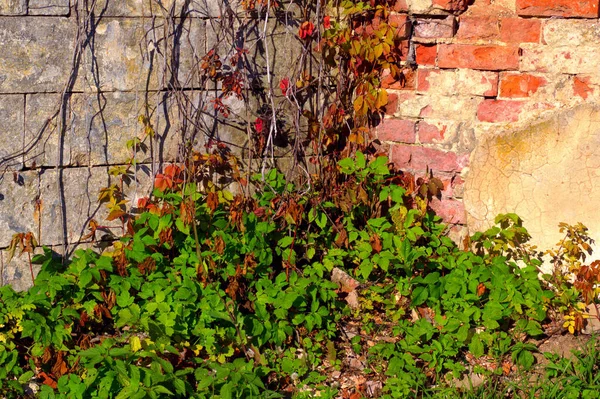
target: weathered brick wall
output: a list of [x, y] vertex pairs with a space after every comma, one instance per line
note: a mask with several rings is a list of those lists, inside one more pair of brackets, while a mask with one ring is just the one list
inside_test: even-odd
[[[396, 18], [407, 21], [406, 49], [414, 45], [416, 66], [406, 72], [405, 82], [386, 82], [395, 99], [388, 109], [388, 118], [375, 133], [389, 148], [390, 157], [396, 165], [423, 174], [427, 168], [443, 178], [446, 186], [442, 202], [435, 200], [433, 205], [447, 221], [461, 226], [468, 222], [463, 201], [465, 181], [471, 177], [469, 160], [483, 139], [501, 132], [519, 129], [558, 111], [571, 108], [578, 104], [598, 101], [600, 77], [600, 45], [599, 0], [407, 0]], [[554, 179], [569, 180], [558, 175], [570, 172], [555, 170]], [[497, 198], [487, 198], [492, 213]], [[514, 157], [519, 157], [519, 148], [510, 148]], [[577, 198], [572, 198], [571, 207], [578, 207]], [[556, 225], [539, 227], [546, 228], [557, 231]], [[525, 145], [526, 150], [535, 153], [536, 149]], [[536, 226], [536, 220], [528, 219], [529, 225]], [[535, 191], [525, 195], [535, 197]], [[480, 158], [479, 166], [486, 165]], [[565, 185], [565, 191], [574, 189]]]
[[[103, 220], [106, 210], [97, 204], [98, 189], [108, 185], [108, 167], [126, 164], [131, 155], [125, 143], [141, 134], [138, 119], [149, 108], [156, 135], [147, 152], [139, 155], [134, 181], [124, 189], [132, 203], [147, 193], [160, 164], [177, 158], [185, 129], [181, 116], [212, 94], [194, 85], [192, 77], [200, 59], [213, 45], [236, 47], [239, 43], [229, 43], [216, 29], [224, 2], [220, 0], [100, 0], [0, 0], [0, 170], [0, 248], [7, 248], [14, 233], [32, 231], [41, 243], [60, 251], [65, 238], [70, 245], [90, 245], [82, 240], [89, 219]], [[488, 139], [502, 131], [520, 129], [560, 110], [570, 110], [578, 104], [597, 102], [600, 95], [598, 0], [406, 0], [397, 6], [394, 18], [404, 39], [406, 69], [404, 82], [384, 81], [391, 93], [387, 119], [373, 132], [388, 150], [393, 163], [421, 175], [430, 168], [446, 185], [441, 202], [435, 199], [432, 205], [448, 222], [461, 227], [479, 213], [483, 196], [464, 205], [465, 190], [490, 193], [503, 172], [480, 179], [486, 188], [472, 182], [482, 169], [490, 167], [480, 147], [491, 148]], [[265, 76], [268, 69], [283, 77], [296, 67], [294, 54], [298, 51], [294, 25], [277, 28], [270, 24], [267, 39], [257, 44], [262, 32], [254, 27], [243, 32], [244, 47], [251, 50], [249, 57], [259, 65], [257, 74]], [[227, 142], [241, 155], [247, 139], [244, 120], [237, 124], [235, 115], [224, 125], [218, 115], [208, 113], [202, 120], [206, 131]], [[6, 250], [0, 255], [1, 281], [22, 288], [29, 285], [26, 255], [9, 260]], [[506, 154], [534, 153], [544, 142], [542, 128], [534, 129], [537, 135], [511, 136]], [[577, 110], [567, 115], [575, 121], [564, 126], [581, 126], [580, 118], [596, 117], [594, 112]], [[587, 164], [595, 165], [593, 145], [596, 133], [585, 136]], [[233, 113], [245, 117], [252, 115], [242, 102], [229, 101]], [[165, 13], [173, 4], [190, 10], [183, 19]], [[493, 163], [492, 168], [516, 169], [513, 161]], [[593, 187], [596, 176], [588, 168], [578, 173], [587, 174]], [[265, 59], [264, 42], [270, 45], [271, 59]], [[498, 203], [497, 197], [491, 196], [484, 205]], [[205, 138], [200, 136], [193, 144], [201, 147]], [[178, 80], [177, 96], [173, 94], [173, 82]], [[514, 211], [508, 201], [503, 210]], [[559, 126], [560, 118], [547, 126]], [[285, 149], [280, 154], [285, 165]]]

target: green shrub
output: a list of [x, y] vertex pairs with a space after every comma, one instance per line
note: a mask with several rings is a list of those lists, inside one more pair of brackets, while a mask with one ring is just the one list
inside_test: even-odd
[[[517, 215], [499, 216], [498, 226], [473, 237], [473, 251], [460, 250], [445, 234], [446, 228], [427, 206], [439, 182], [430, 178], [415, 189], [390, 173], [384, 156], [368, 162], [361, 152], [339, 163], [340, 174], [330, 186], [302, 193], [275, 171], [255, 178], [258, 190], [252, 199], [220, 190], [209, 184], [203, 193], [175, 166], [163, 177], [152, 198], [139, 202], [140, 214], [131, 218], [121, 216], [127, 233], [102, 254], [90, 249], [77, 251], [73, 259], [63, 264], [49, 249], [33, 260], [43, 266], [30, 291], [17, 293], [9, 286], [0, 288], [0, 392], [7, 397], [19, 397], [37, 383], [40, 397], [90, 398], [127, 397], [279, 397], [283, 392], [307, 395], [307, 388], [332, 392], [327, 372], [343, 366], [340, 361], [348, 348], [368, 359], [365, 374], [384, 376], [386, 397], [404, 397], [421, 388], [463, 376], [469, 370], [501, 374], [514, 365], [526, 369], [533, 365], [535, 348], [525, 338], [542, 336], [555, 295], [538, 277], [539, 261], [523, 243], [529, 238]], [[333, 268], [342, 269], [361, 283], [358, 289], [361, 310], [352, 310], [343, 299], [345, 295], [330, 278]], [[351, 321], [361, 324], [361, 333], [350, 339], [342, 331]]]

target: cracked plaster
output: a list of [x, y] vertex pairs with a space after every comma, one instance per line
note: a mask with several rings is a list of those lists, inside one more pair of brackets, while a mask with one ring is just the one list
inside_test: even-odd
[[471, 232], [484, 230], [492, 226], [495, 218], [499, 213], [516, 212], [524, 221], [524, 225], [532, 236], [532, 243], [542, 250], [552, 248], [562, 237], [558, 228], [560, 221], [574, 224], [580, 222], [588, 227], [590, 236], [594, 239], [600, 239], [600, 219], [599, 215], [600, 195], [600, 106], [586, 104], [564, 111], [556, 112], [547, 119], [533, 123], [527, 127], [483, 138], [473, 153], [466, 182], [464, 197], [468, 227]]

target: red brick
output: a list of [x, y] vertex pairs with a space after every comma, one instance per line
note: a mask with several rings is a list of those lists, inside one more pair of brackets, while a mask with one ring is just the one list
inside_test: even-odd
[[447, 126], [443, 126], [439, 127], [438, 126], [421, 121], [418, 125], [418, 132], [419, 142], [427, 144], [442, 141], [446, 132]]
[[469, 0], [433, 0], [433, 5], [448, 11], [465, 11], [468, 6]]
[[400, 12], [406, 12], [408, 11], [408, 7], [407, 2], [406, 0], [398, 0], [393, 7], [393, 11]]
[[397, 167], [415, 170], [425, 170], [428, 168], [434, 172], [459, 172], [462, 168], [459, 164], [458, 158], [456, 154], [452, 152], [446, 152], [436, 149], [424, 147], [398, 144], [391, 147], [391, 158], [393, 162]]
[[415, 121], [408, 120], [386, 119], [376, 128], [378, 140], [383, 141], [389, 141], [405, 143], [415, 143], [416, 139], [416, 125]]
[[528, 43], [526, 42], [537, 43], [540, 41], [541, 33], [541, 21], [534, 19], [510, 18], [501, 19], [500, 36], [501, 40], [508, 43]]
[[490, 40], [498, 38], [500, 34], [499, 23], [498, 19], [496, 17], [488, 16], [476, 16], [472, 17], [462, 16], [459, 21], [459, 26], [457, 34], [457, 38], [462, 39], [475, 39], [479, 40], [486, 39]]
[[381, 84], [383, 88], [389, 89], [400, 90], [414, 90], [416, 87], [416, 77], [417, 73], [414, 69], [410, 68], [406, 68], [401, 72], [399, 81], [395, 79], [389, 74], [389, 70], [384, 71], [382, 78]]
[[429, 65], [434, 66], [436, 62], [437, 52], [437, 46], [433, 45], [417, 44], [416, 47], [416, 59], [417, 65]]
[[587, 99], [588, 95], [594, 91], [592, 87], [589, 86], [590, 81], [590, 77], [581, 77], [575, 76], [573, 83], [573, 87], [574, 93], [584, 99]]
[[394, 14], [390, 16], [388, 22], [391, 27], [395, 28], [396, 36], [403, 39], [408, 38], [410, 31], [410, 27], [411, 23], [406, 14]]
[[527, 16], [546, 16], [598, 18], [598, 0], [517, 0], [516, 5], [518, 15]]
[[414, 28], [415, 37], [432, 39], [441, 38], [450, 38], [454, 36], [455, 28], [455, 17], [451, 15], [444, 19], [422, 18], [417, 18]]
[[441, 74], [440, 70], [436, 69], [431, 69], [419, 68], [417, 75], [417, 83], [416, 87], [418, 92], [427, 92], [430, 88], [430, 84], [428, 78], [433, 74]]
[[535, 93], [539, 88], [547, 83], [545, 78], [524, 73], [523, 74], [515, 73], [501, 74], [499, 93], [500, 97], [513, 98], [525, 98]]
[[[497, 96], [498, 90], [498, 72], [486, 71], [478, 71], [470, 69], [445, 70], [426, 68], [419, 68], [418, 73], [416, 89], [420, 93], [429, 91], [431, 89], [435, 90], [437, 94], [448, 95], [471, 95], [489, 97], [493, 97]], [[431, 82], [435, 82], [433, 88]]]
[[397, 111], [398, 105], [398, 95], [393, 93], [389, 93], [388, 96], [388, 102], [386, 106], [385, 107], [385, 111], [387, 115], [392, 115]]
[[518, 68], [519, 64], [519, 47], [514, 45], [504, 46], [483, 46], [471, 45], [449, 44], [440, 44], [438, 54], [438, 66], [441, 68], [465, 68], [496, 71], [497, 70], [514, 70]]
[[523, 104], [521, 101], [499, 100], [484, 100], [478, 107], [477, 115], [479, 120], [483, 122], [515, 122], [518, 120]]
[[409, 51], [409, 47], [410, 43], [409, 40], [401, 40], [398, 46], [399, 47], [401, 56], [400, 57], [402, 61], [406, 61]]
[[450, 179], [443, 179], [444, 187], [443, 194], [452, 197], [462, 197], [464, 194], [464, 190], [465, 182], [459, 175], [455, 175]]
[[440, 200], [435, 197], [429, 204], [431, 208], [437, 215], [441, 217], [444, 222], [450, 224], [466, 224], [466, 213], [465, 208], [463, 202], [455, 199], [444, 199]]

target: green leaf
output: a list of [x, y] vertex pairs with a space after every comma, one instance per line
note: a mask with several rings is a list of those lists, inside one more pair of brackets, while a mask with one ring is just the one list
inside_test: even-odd
[[427, 300], [429, 295], [428, 288], [423, 286], [418, 286], [416, 287], [415, 287], [412, 293], [412, 305], [414, 306], [418, 306], [422, 304]]
[[34, 375], [35, 373], [32, 371], [28, 371], [20, 376], [18, 379], [19, 383], [24, 384], [25, 384], [29, 383], [31, 379]]
[[279, 240], [278, 245], [278, 246], [282, 248], [286, 248], [291, 245], [294, 240], [293, 237], [289, 236], [286, 236]]
[[364, 169], [366, 166], [366, 160], [364, 154], [360, 151], [356, 151], [355, 158], [356, 156], [356, 162], [355, 164], [357, 169], [360, 170]]
[[356, 169], [356, 165], [354, 160], [351, 158], [346, 158], [339, 161], [338, 164], [342, 173], [346, 174], [350, 174], [354, 173]]

